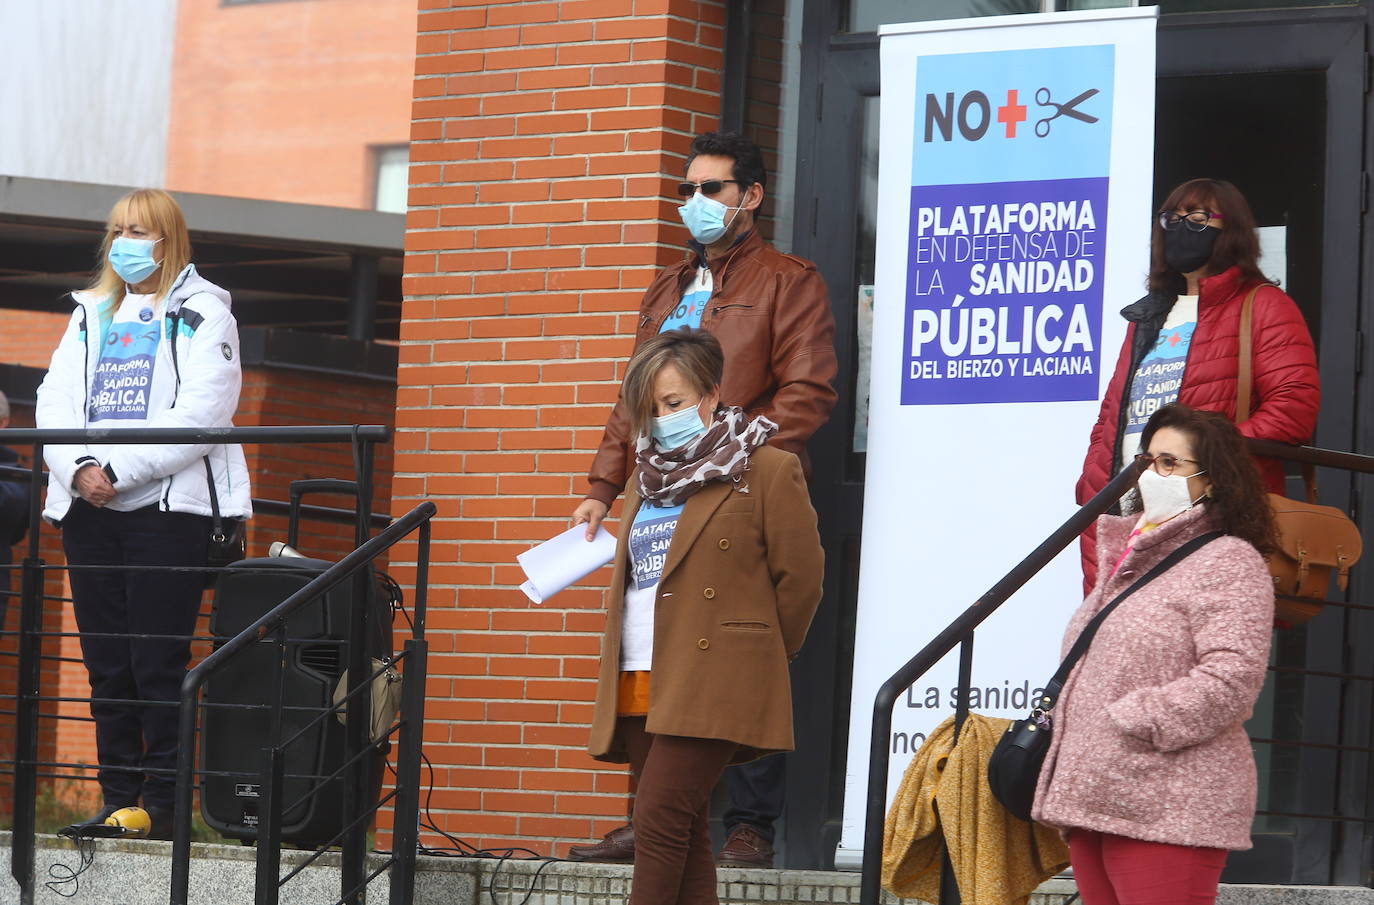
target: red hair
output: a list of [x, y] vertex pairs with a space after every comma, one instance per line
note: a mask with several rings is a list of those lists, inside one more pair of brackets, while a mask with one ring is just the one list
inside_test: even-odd
[[[1227, 181], [1209, 178], [1199, 178], [1183, 183], [1172, 190], [1161, 205], [1160, 211], [1191, 210], [1208, 210], [1222, 219], [1222, 226], [1206, 268], [1208, 275], [1222, 272], [1234, 266], [1240, 268], [1243, 283], [1272, 282], [1258, 268], [1260, 249], [1254, 216], [1246, 199], [1234, 185]], [[1156, 216], [1151, 232], [1151, 268], [1147, 283], [1149, 291], [1167, 294], [1180, 294], [1186, 290], [1186, 278], [1170, 268], [1165, 260], [1163, 243], [1164, 231]]]

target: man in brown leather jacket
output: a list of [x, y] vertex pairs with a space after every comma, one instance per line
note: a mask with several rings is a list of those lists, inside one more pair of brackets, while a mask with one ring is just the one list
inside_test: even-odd
[[[709, 242], [694, 237], [684, 260], [661, 271], [642, 297], [635, 346], [663, 330], [683, 326], [700, 326], [720, 339], [726, 358], [720, 401], [769, 416], [780, 428], [769, 444], [797, 454], [809, 476], [806, 442], [828, 418], [837, 398], [832, 384], [837, 368], [834, 347], [834, 322], [826, 284], [811, 261], [778, 252], [754, 230], [754, 214], [764, 198], [766, 176], [758, 146], [734, 133], [706, 133], [695, 138], [687, 163], [686, 180], [679, 188], [689, 196], [684, 208], [703, 198], [725, 207], [726, 230]], [[634, 466], [633, 448], [623, 404], [616, 402], [588, 476], [590, 491], [574, 513], [574, 521], [587, 523], [590, 538], [624, 486]], [[698, 287], [711, 286], [704, 300]]]
[[[812, 262], [779, 252], [759, 236], [753, 218], [764, 197], [767, 177], [759, 147], [735, 133], [704, 133], [693, 141], [680, 194], [686, 200], [679, 212], [693, 237], [684, 260], [661, 271], [642, 297], [635, 346], [664, 330], [687, 326], [708, 330], [719, 339], [726, 355], [720, 402], [766, 416], [780, 427], [769, 443], [798, 455], [809, 478], [810, 467], [805, 444], [829, 416], [837, 398], [832, 383], [837, 371], [833, 315], [826, 285]], [[773, 865], [772, 824], [780, 811], [783, 783], [781, 754], [727, 770], [733, 808], [724, 816], [729, 837], [718, 860], [724, 865], [767, 867]], [[589, 473], [589, 493], [573, 513], [574, 523], [586, 523], [590, 540], [634, 469], [633, 441], [622, 402], [616, 402]], [[610, 832], [599, 844], [572, 847], [571, 856], [577, 860], [632, 861], [634, 831], [626, 825]]]

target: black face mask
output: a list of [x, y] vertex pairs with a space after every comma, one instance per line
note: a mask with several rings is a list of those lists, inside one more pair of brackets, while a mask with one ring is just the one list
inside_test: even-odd
[[1163, 244], [1165, 261], [1169, 268], [1180, 274], [1191, 273], [1201, 268], [1210, 260], [1216, 240], [1220, 233], [1218, 228], [1208, 226], [1199, 232], [1194, 232], [1181, 225], [1180, 227], [1163, 233]]

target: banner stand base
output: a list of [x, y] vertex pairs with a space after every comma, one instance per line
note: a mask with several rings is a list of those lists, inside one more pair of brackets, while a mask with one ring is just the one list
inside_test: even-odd
[[863, 850], [859, 848], [848, 848], [841, 844], [837, 846], [834, 861], [836, 871], [861, 871], [863, 866]]

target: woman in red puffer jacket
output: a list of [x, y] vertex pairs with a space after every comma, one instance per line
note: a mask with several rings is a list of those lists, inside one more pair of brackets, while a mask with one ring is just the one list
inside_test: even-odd
[[[1094, 428], [1075, 496], [1081, 505], [1093, 496], [1138, 452], [1140, 434], [1151, 413], [1172, 401], [1235, 418], [1238, 383], [1239, 322], [1245, 297], [1257, 286], [1252, 312], [1251, 415], [1238, 426], [1242, 435], [1296, 444], [1309, 441], [1315, 428], [1321, 392], [1312, 338], [1297, 304], [1258, 270], [1259, 244], [1253, 215], [1243, 195], [1230, 182], [1197, 178], [1175, 188], [1166, 199], [1153, 228], [1148, 295], [1120, 311], [1130, 324]], [[1092, 589], [1096, 572], [1095, 539], [1091, 529], [1081, 537], [1085, 589]], [[1260, 460], [1260, 470], [1268, 492], [1284, 493], [1284, 473], [1280, 461]]]

